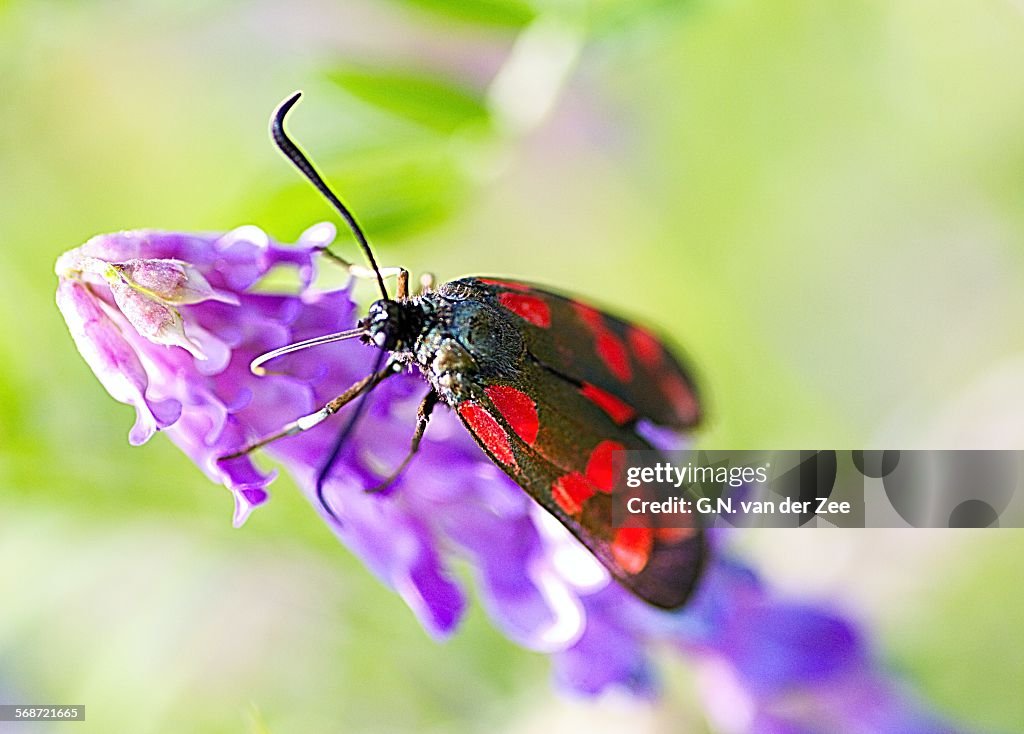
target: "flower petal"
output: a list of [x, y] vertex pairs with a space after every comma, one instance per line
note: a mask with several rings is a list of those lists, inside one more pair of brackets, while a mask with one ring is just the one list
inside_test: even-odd
[[140, 334], [155, 344], [170, 346], [179, 346], [185, 349], [198, 359], [204, 360], [207, 358], [198, 345], [186, 336], [184, 323], [179, 312], [173, 308], [149, 297], [135, 289], [121, 279], [117, 278], [111, 281], [109, 286], [115, 302], [125, 317]]
[[216, 300], [235, 305], [239, 302], [237, 296], [229, 292], [214, 290], [198, 268], [183, 261], [171, 259], [133, 259], [123, 262], [110, 264], [110, 270], [135, 289], [156, 300], [175, 305], [195, 304], [208, 300]]
[[137, 420], [129, 435], [130, 442], [134, 445], [145, 443], [155, 431], [172, 423], [180, 416], [181, 404], [174, 400], [146, 400], [148, 376], [140, 360], [117, 326], [105, 313], [100, 302], [83, 283], [73, 280], [61, 280], [57, 292], [57, 305], [65, 319], [79, 352], [110, 395], [116, 400], [135, 406], [137, 413]]

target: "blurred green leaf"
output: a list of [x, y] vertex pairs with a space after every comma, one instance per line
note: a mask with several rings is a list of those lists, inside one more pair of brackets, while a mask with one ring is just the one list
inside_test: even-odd
[[588, 31], [592, 39], [612, 36], [616, 37], [637, 32], [638, 28], [650, 28], [655, 30], [664, 24], [676, 21], [679, 13], [687, 11], [696, 6], [694, 0], [590, 0], [587, 7]]
[[419, 72], [362, 68], [349, 66], [332, 70], [327, 74], [330, 80], [357, 98], [396, 115], [442, 133], [449, 133], [468, 125], [484, 125], [490, 122], [488, 110], [481, 94], [471, 89], [440, 77]]
[[262, 713], [256, 703], [250, 703], [246, 713], [247, 723], [249, 734], [271, 734], [271, 730], [269, 729]]
[[[344, 154], [343, 158], [329, 158], [322, 164], [327, 178], [352, 211], [370, 238], [379, 241], [400, 239], [433, 226], [446, 218], [466, 199], [467, 183], [460, 167], [448, 151], [447, 145], [415, 144], [402, 147], [370, 148]], [[317, 221], [337, 218], [327, 203], [305, 181], [297, 180], [264, 196], [262, 204], [244, 206], [245, 210], [259, 213], [256, 223], [285, 238], [293, 236]], [[343, 241], [349, 236], [342, 231], [339, 236]]]
[[503, 28], [519, 28], [528, 25], [536, 16], [536, 11], [531, 4], [517, 0], [401, 0], [404, 4], [424, 9], [446, 17], [479, 24]]

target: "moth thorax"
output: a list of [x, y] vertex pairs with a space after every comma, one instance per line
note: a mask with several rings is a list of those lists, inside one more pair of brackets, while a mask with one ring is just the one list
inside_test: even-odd
[[439, 388], [457, 396], [463, 388], [466, 377], [476, 372], [477, 366], [475, 359], [463, 346], [453, 339], [444, 339], [435, 352], [430, 364], [430, 370], [435, 381]]

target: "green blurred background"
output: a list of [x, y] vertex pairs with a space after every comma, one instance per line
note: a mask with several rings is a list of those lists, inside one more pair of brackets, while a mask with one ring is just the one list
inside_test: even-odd
[[[474, 609], [460, 633], [443, 646], [428, 639], [407, 608], [348, 555], [286, 479], [241, 531], [230, 528], [231, 500], [160, 436], [143, 448], [128, 448], [130, 409], [109, 399], [78, 356], [53, 303], [55, 257], [96, 233], [136, 227], [218, 231], [253, 222], [286, 241], [331, 212], [270, 146], [265, 129], [270, 109], [296, 87], [306, 91], [291, 128], [362, 218], [383, 262], [441, 274], [500, 273], [558, 285], [666, 330], [695, 358], [711, 408], [704, 444], [722, 448], [1021, 448], [1024, 442], [1024, 7], [1020, 0], [944, 1], [387, 0], [270, 2], [24, 2], [0, 1], [0, 314], [0, 701], [88, 704], [89, 722], [55, 728], [86, 732], [533, 731], [538, 729], [705, 731], [684, 659], [664, 657], [669, 696], [656, 706], [611, 697], [596, 703], [566, 699], [549, 690], [546, 659], [511, 645]], [[882, 659], [948, 714], [985, 730], [1024, 731], [1024, 592], [1019, 591], [1020, 531], [767, 531], [742, 538], [742, 552], [787, 593], [836, 604], [872, 629]]]

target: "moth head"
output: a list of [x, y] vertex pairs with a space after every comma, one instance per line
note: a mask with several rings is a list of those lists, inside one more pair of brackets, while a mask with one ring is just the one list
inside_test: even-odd
[[396, 301], [388, 299], [381, 299], [371, 304], [367, 316], [359, 323], [365, 330], [365, 340], [387, 351], [394, 351], [406, 345], [415, 335], [409, 333], [409, 327], [405, 309]]

